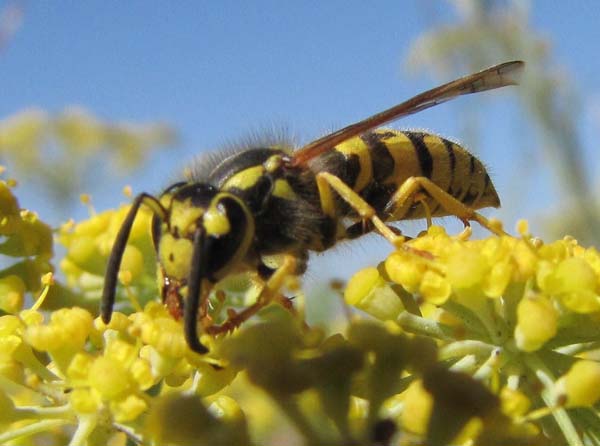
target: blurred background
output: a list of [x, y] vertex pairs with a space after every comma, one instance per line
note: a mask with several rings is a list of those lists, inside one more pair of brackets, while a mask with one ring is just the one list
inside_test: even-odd
[[[165, 3], [138, 1], [46, 2], [0, 0], [0, 162], [8, 167], [5, 177], [18, 180], [21, 205], [37, 212], [55, 227], [70, 218], [85, 219], [90, 211], [80, 203], [79, 194], [88, 192], [98, 213], [130, 200], [121, 193], [126, 184], [136, 192], [159, 193], [199, 153], [217, 149], [256, 131], [286, 131], [300, 144], [370, 115], [443, 82], [507, 60], [524, 59], [528, 66], [521, 86], [463, 98], [393, 123], [396, 128], [425, 129], [462, 142], [488, 166], [504, 207], [484, 213], [502, 219], [511, 233], [518, 218], [528, 218], [532, 232], [547, 239], [571, 234], [585, 244], [598, 244], [600, 233], [596, 194], [598, 161], [596, 145], [600, 128], [600, 59], [598, 55], [600, 3], [593, 1], [576, 2], [507, 0], [417, 0], [298, 2], [181, 1]], [[378, 237], [370, 236], [313, 258], [306, 282], [309, 289], [332, 277], [346, 278], [359, 268], [382, 260], [391, 248]], [[414, 235], [426, 226], [422, 222], [400, 225], [404, 232]], [[442, 223], [451, 231], [459, 231], [462, 225], [447, 217]]]

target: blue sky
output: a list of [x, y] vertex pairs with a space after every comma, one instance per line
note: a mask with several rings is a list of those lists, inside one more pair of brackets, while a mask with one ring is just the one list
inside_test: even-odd
[[[287, 127], [304, 141], [367, 116], [441, 82], [437, 78], [408, 76], [402, 65], [412, 42], [435, 23], [452, 22], [454, 9], [445, 2], [416, 0], [368, 2], [353, 0], [287, 2], [271, 0], [253, 2], [231, 1], [191, 1], [163, 2], [106, 0], [82, 2], [25, 2], [23, 24], [0, 55], [0, 119], [32, 105], [57, 112], [70, 105], [82, 105], [103, 119], [139, 122], [160, 120], [170, 123], [182, 137], [177, 151], [155, 156], [145, 170], [93, 192], [97, 209], [114, 207], [123, 200], [120, 192], [124, 184], [131, 184], [135, 191], [158, 192], [195, 153], [214, 148], [253, 130], [273, 126]], [[593, 1], [565, 2], [556, 1], [532, 2], [531, 21], [535, 29], [548, 37], [555, 61], [565, 67], [583, 95], [580, 129], [586, 146], [591, 150], [598, 137], [600, 84], [598, 52], [600, 3]], [[486, 124], [485, 148], [472, 148], [491, 168], [501, 196], [511, 196], [510, 181], [514, 156], [514, 118], [519, 119], [514, 92], [493, 93], [478, 113]], [[481, 107], [479, 100], [464, 97], [459, 104], [447, 104], [410, 117], [396, 124], [401, 127], [428, 129], [461, 140], [460, 121], [456, 115], [470, 105]], [[548, 182], [552, 174], [540, 160], [529, 194], [530, 216], [519, 206], [519, 216], [533, 218], [538, 211], [553, 206], [555, 198]], [[359, 242], [355, 247], [339, 249], [346, 258], [352, 258], [351, 268], [382, 258], [381, 250], [390, 250], [381, 243]], [[37, 202], [35, 192], [23, 190], [22, 203], [44, 214], [43, 203]], [[504, 215], [511, 226], [516, 216], [510, 208]], [[86, 211], [82, 208], [74, 216], [83, 217]], [[0, 0], [0, 8], [9, 2]]]

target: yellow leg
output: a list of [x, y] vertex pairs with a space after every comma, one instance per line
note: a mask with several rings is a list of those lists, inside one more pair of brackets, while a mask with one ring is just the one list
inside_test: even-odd
[[391, 244], [398, 248], [404, 245], [405, 238], [398, 235], [383, 222], [376, 214], [375, 210], [361, 197], [339, 178], [327, 172], [322, 172], [317, 174], [316, 178], [323, 212], [330, 217], [335, 219], [337, 217], [335, 211], [335, 203], [332, 191], [333, 190], [356, 211], [363, 220], [370, 220], [379, 233], [383, 235]]
[[415, 201], [414, 197], [422, 191], [426, 191], [448, 214], [457, 216], [467, 227], [470, 221], [475, 221], [493, 233], [500, 235], [505, 235], [505, 232], [491, 225], [487, 219], [446, 192], [426, 177], [410, 177], [397, 190], [390, 200], [388, 206], [395, 204], [395, 208], [393, 212], [392, 220], [401, 220], [406, 214]]
[[284, 284], [286, 278], [295, 273], [297, 265], [296, 258], [290, 255], [285, 255], [282, 263], [266, 282], [255, 303], [239, 313], [231, 311], [227, 320], [222, 325], [212, 325], [205, 328], [206, 332], [215, 335], [217, 334], [231, 332], [271, 302], [277, 302], [289, 310], [291, 306], [291, 302], [279, 293]]
[[431, 210], [428, 204], [427, 203], [427, 197], [416, 197], [415, 201], [420, 203], [424, 210], [426, 218], [427, 226], [429, 229], [432, 225], [432, 215]]

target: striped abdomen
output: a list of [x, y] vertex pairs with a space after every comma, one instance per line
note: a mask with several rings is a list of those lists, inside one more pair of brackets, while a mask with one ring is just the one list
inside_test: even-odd
[[[482, 163], [461, 146], [437, 135], [423, 132], [380, 129], [345, 141], [315, 160], [310, 167], [315, 171], [327, 171], [339, 177], [370, 203], [383, 218], [388, 219], [390, 215], [382, 215], [386, 205], [395, 191], [410, 177], [426, 177], [461, 202], [474, 209], [500, 206], [500, 201], [488, 174]], [[416, 204], [400, 219], [412, 219], [425, 217], [423, 206]], [[428, 204], [433, 216], [441, 216], [448, 215], [439, 204], [429, 199]]]

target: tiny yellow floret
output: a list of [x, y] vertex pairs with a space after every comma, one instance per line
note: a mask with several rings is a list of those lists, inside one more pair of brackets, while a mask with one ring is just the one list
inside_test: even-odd
[[0, 278], [0, 310], [10, 314], [14, 314], [22, 309], [26, 290], [23, 280], [18, 275], [9, 275], [4, 277]]
[[395, 320], [404, 308], [401, 301], [385, 280], [381, 277], [377, 268], [365, 268], [354, 275], [349, 282], [344, 293], [345, 302], [370, 314], [380, 320]]
[[528, 236], [529, 232], [529, 225], [528, 221], [524, 219], [519, 219], [521, 220], [518, 220], [516, 225], [516, 229], [519, 234], [524, 237]]
[[49, 286], [54, 285], [55, 281], [54, 278], [54, 274], [51, 272], [49, 272], [41, 276], [41, 282], [43, 286]]
[[452, 289], [450, 283], [441, 275], [428, 269], [423, 276], [419, 291], [425, 300], [425, 301], [436, 305], [440, 305], [447, 301], [450, 296]]
[[572, 257], [564, 260], [557, 266], [554, 272], [547, 280], [548, 291], [558, 297], [566, 307], [575, 312], [580, 313], [590, 313], [600, 311], [600, 297], [596, 294], [596, 289], [598, 285], [598, 278], [592, 267], [582, 257]]
[[500, 393], [501, 408], [503, 413], [512, 417], [520, 417], [526, 414], [529, 410], [531, 406], [531, 402], [527, 396], [522, 392], [518, 390], [515, 390], [505, 386], [502, 389]]
[[116, 401], [112, 401], [110, 405], [111, 409], [115, 416], [115, 420], [118, 422], [125, 422], [137, 419], [136, 418], [147, 410], [148, 405], [144, 399], [136, 395], [128, 395], [121, 399]]
[[90, 368], [89, 377], [89, 382], [92, 387], [99, 392], [103, 400], [115, 400], [125, 395], [130, 389], [129, 375], [123, 365], [118, 361], [111, 358], [103, 357], [97, 357]]
[[489, 269], [488, 263], [482, 253], [474, 249], [462, 248], [455, 251], [451, 254], [447, 261], [447, 270], [446, 277], [452, 286], [458, 288], [470, 288], [482, 282]]
[[385, 264], [386, 273], [392, 281], [403, 286], [408, 292], [418, 292], [422, 278], [427, 268], [424, 263], [414, 259], [414, 257], [401, 252], [395, 252], [386, 259]]
[[74, 356], [69, 365], [67, 371], [67, 376], [75, 382], [81, 382], [87, 379], [91, 366], [93, 362], [93, 357], [87, 353], [79, 352]]
[[98, 398], [97, 394], [90, 389], [82, 388], [75, 388], [69, 395], [69, 400], [76, 413], [81, 414], [89, 414], [97, 412], [101, 408], [102, 404], [101, 400]]
[[556, 387], [559, 399], [566, 399], [566, 407], [589, 407], [595, 404], [600, 398], [600, 363], [596, 361], [586, 360], [576, 361], [567, 373], [557, 380]]
[[529, 352], [537, 350], [556, 334], [558, 327], [558, 313], [550, 300], [542, 294], [528, 296], [519, 302], [517, 310], [517, 325], [515, 329], [515, 337], [516, 343], [519, 349]]
[[82, 193], [81, 195], [80, 193], [80, 199], [81, 203], [88, 205], [91, 204], [92, 198], [91, 200], [91, 195], [86, 193]]
[[491, 268], [488, 274], [485, 278], [482, 287], [486, 296], [493, 298], [497, 298], [501, 297], [509, 284], [513, 275], [514, 267], [510, 262], [496, 262]]
[[350, 305], [355, 305], [361, 302], [364, 297], [370, 293], [372, 289], [383, 284], [383, 281], [377, 269], [378, 268], [370, 267], [361, 270], [354, 274], [354, 275], [349, 282], [344, 293], [345, 301]]

